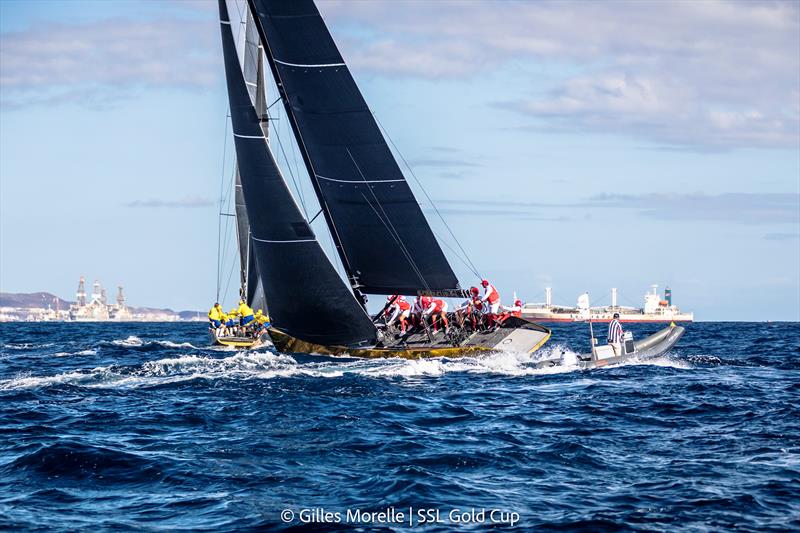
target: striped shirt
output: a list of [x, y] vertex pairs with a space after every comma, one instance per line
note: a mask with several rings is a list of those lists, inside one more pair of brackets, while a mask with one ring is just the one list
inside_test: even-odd
[[607, 340], [608, 344], [614, 343], [618, 343], [622, 342], [623, 338], [623, 330], [621, 325], [618, 319], [614, 319], [610, 322], [608, 331]]

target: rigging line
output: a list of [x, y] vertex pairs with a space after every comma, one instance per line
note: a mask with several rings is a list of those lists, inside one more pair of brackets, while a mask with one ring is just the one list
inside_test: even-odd
[[266, 107], [265, 111], [267, 111], [275, 104], [281, 101], [281, 97], [278, 97], [278, 98]]
[[[229, 217], [225, 217], [224, 231], [222, 229], [222, 242], [225, 247], [222, 255], [220, 267], [221, 275], [225, 270], [227, 264], [225, 257], [230, 254], [231, 230], [232, 226]], [[235, 187], [235, 178], [237, 171], [238, 165], [234, 163], [234, 167], [232, 173], [231, 182], [227, 188], [223, 202], [223, 207], [226, 207], [226, 210], [230, 210], [232, 192]], [[238, 256], [238, 246], [235, 254]], [[220, 277], [220, 285], [222, 281]]]
[[235, 263], [232, 263], [229, 272], [224, 292], [223, 294], [227, 294], [230, 285], [231, 279], [233, 275]]
[[[287, 170], [288, 170], [298, 194], [305, 217], [308, 219], [308, 213], [303, 194], [299, 184], [293, 172], [284, 148], [279, 130], [280, 129], [276, 127], [271, 129], [277, 138], [280, 149], [286, 163]], [[272, 122], [273, 118], [267, 109], [268, 120]]]
[[457, 238], [424, 187], [403, 155], [375, 113], [370, 110], [379, 126], [405, 165], [408, 170], [419, 186], [434, 209], [436, 213], [456, 243], [471, 267], [472, 272], [478, 277], [482, 279], [483, 277], [473, 263]]
[[392, 237], [399, 246], [403, 254], [409, 262], [412, 268], [420, 279], [425, 289], [430, 290], [429, 286], [402, 243], [398, 236], [395, 235], [369, 200], [362, 191], [362, 196], [375, 213], [378, 218], [389, 231], [390, 236]]
[[349, 148], [346, 148], [348, 154], [362, 178], [375, 201], [380, 208], [389, 225], [382, 221], [387, 228], [396, 235], [395, 239], [414, 270], [417, 274], [426, 289], [430, 289], [425, 279], [402, 240], [400, 236], [383, 207], [362, 171], [350, 152]]
[[[291, 126], [288, 119], [284, 121], [287, 134], [288, 143], [291, 148], [297, 181], [297, 185], [300, 196], [304, 199], [305, 195], [302, 176], [297, 165], [297, 158], [295, 146], [296, 142], [292, 142], [292, 137]], [[288, 168], [290, 166], [290, 162], [287, 160], [286, 163]], [[287, 159], [285, 154], [283, 158]], [[306, 208], [304, 203], [304, 205], [304, 211]]]
[[[289, 143], [291, 147], [293, 158], [293, 160], [298, 177], [301, 175], [299, 170], [297, 154], [295, 146], [296, 143], [290, 141]], [[289, 123], [288, 119], [284, 122], [286, 122], [287, 129], [290, 133], [289, 137], [291, 140], [291, 126]], [[300, 181], [301, 188], [303, 182], [301, 179]]]
[[[220, 183], [219, 202], [220, 200], [220, 212], [222, 212], [222, 201], [224, 189], [226, 156], [226, 152], [228, 136], [227, 135], [228, 121], [230, 117], [229, 113], [226, 113], [224, 132], [223, 154], [222, 163]], [[215, 302], [219, 300], [221, 280], [221, 234], [222, 218], [218, 216], [218, 231], [217, 254], [216, 292]]]
[[[454, 255], [457, 258], [471, 271], [471, 267], [469, 264], [464, 258], [443, 239], [440, 239], [442, 244], [448, 248]], [[438, 238], [438, 235], [432, 230], [434, 236]]]
[[307, 221], [310, 226], [311, 224], [323, 211], [321, 208], [314, 216], [311, 220]]

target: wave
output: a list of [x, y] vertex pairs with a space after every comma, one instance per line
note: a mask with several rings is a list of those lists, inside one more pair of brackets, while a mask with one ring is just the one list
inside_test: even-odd
[[57, 352], [52, 355], [55, 357], [82, 356], [93, 355], [97, 355], [97, 349], [87, 349], [76, 352]]
[[[137, 367], [129, 367], [112, 365], [72, 371], [49, 376], [19, 375], [13, 379], [0, 380], [0, 390], [24, 389], [68, 385], [92, 388], [107, 388], [148, 387], [198, 379], [268, 379], [301, 376], [324, 378], [337, 378], [347, 374], [375, 378], [416, 378], [441, 376], [448, 373], [485, 373], [515, 376], [568, 372], [578, 368], [568, 366], [540, 369], [533, 367], [540, 358], [529, 354], [506, 352], [496, 352], [486, 355], [454, 359], [440, 358], [413, 360], [400, 359], [352, 360], [327, 360], [300, 363], [291, 356], [268, 351], [240, 351], [222, 359], [198, 354], [189, 354], [148, 361]], [[556, 345], [548, 352], [565, 351]], [[552, 357], [552, 353], [544, 353], [545, 357]]]
[[209, 347], [198, 347], [188, 342], [176, 343], [168, 340], [164, 341], [160, 340], [144, 340], [137, 336], [131, 335], [124, 339], [117, 339], [110, 341], [101, 341], [101, 345], [108, 345], [129, 348], [144, 348], [148, 349], [161, 347], [162, 348], [183, 348], [195, 350], [205, 350]]
[[45, 343], [41, 344], [27, 343], [7, 343], [2, 345], [2, 348], [10, 350], [16, 350], [20, 351], [27, 350], [34, 350], [44, 348], [51, 347], [55, 345], [55, 343]]
[[119, 340], [115, 340], [111, 341], [111, 344], [119, 346], [134, 347], [139, 347], [144, 345], [144, 341], [140, 338], [136, 336], [131, 335], [125, 339]]
[[163, 476], [161, 470], [153, 460], [143, 458], [138, 455], [108, 448], [83, 444], [78, 442], [60, 441], [21, 456], [5, 467], [5, 471], [29, 471], [48, 478], [59, 477], [80, 480], [90, 479], [115, 484], [149, 480]]
[[[460, 373], [497, 375], [513, 377], [569, 373], [580, 370], [576, 353], [557, 343], [534, 354], [502, 351], [467, 357], [451, 358], [447, 357], [411, 360], [399, 358], [381, 359], [348, 359], [327, 358], [323, 360], [299, 362], [291, 356], [274, 352], [267, 348], [254, 351], [235, 351], [227, 357], [213, 357], [202, 354], [184, 354], [145, 362], [139, 366], [102, 366], [47, 376], [20, 375], [12, 379], [0, 380], [0, 390], [47, 387], [65, 384], [93, 388], [132, 388], [157, 386], [199, 379], [213, 380], [222, 379], [248, 380], [298, 377], [336, 378], [348, 375], [386, 379], [419, 379]], [[636, 365], [649, 365], [685, 369], [693, 367], [687, 362], [669, 357], [629, 361], [615, 366]], [[178, 344], [167, 341], [151, 341], [151, 344], [200, 350], [189, 343]], [[144, 346], [149, 343], [135, 337], [130, 337], [122, 341], [132, 345]], [[538, 369], [536, 364], [544, 360], [558, 360], [560, 364]], [[95, 354], [94, 349], [75, 353], [61, 352], [62, 356]], [[218, 351], [227, 352], [231, 348], [225, 348]]]

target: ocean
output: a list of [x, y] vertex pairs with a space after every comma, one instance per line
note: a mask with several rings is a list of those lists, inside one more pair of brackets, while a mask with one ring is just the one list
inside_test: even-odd
[[[250, 352], [210, 347], [203, 323], [5, 323], [0, 325], [0, 529], [75, 531], [165, 530], [169, 531], [302, 530], [470, 530], [617, 531], [783, 531], [800, 529], [800, 323], [694, 323], [671, 353], [657, 359], [584, 372], [572, 366], [535, 370], [531, 363], [545, 354], [587, 352], [588, 336], [586, 325], [553, 325], [553, 339], [537, 354], [499, 353], [462, 359], [404, 360], [361, 360], [278, 353], [267, 347]], [[631, 326], [638, 338], [659, 328], [652, 325]]]

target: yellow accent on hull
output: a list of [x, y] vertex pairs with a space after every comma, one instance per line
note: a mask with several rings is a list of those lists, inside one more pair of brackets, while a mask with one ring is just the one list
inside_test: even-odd
[[[439, 357], [459, 357], [494, 351], [497, 349], [483, 346], [403, 349], [375, 348], [367, 348], [363, 349], [338, 346], [325, 346], [304, 341], [290, 336], [272, 327], [268, 332], [276, 348], [282, 352], [289, 352], [310, 353], [324, 355], [347, 355], [362, 358], [392, 358], [397, 357], [407, 359], [417, 359]], [[551, 333], [549, 333], [535, 346], [528, 353], [536, 351], [550, 339]]]

